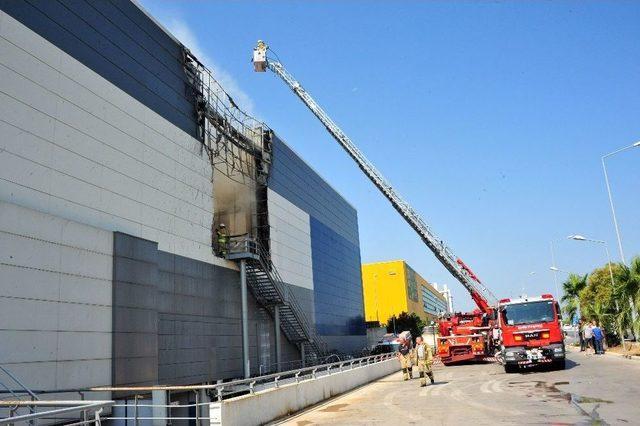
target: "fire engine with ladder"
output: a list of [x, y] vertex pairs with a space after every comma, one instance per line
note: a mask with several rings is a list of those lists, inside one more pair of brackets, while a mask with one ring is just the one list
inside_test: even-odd
[[269, 48], [263, 41], [259, 41], [253, 52], [253, 65], [256, 72], [271, 71], [281, 78], [319, 120], [331, 135], [351, 157], [362, 171], [389, 201], [395, 209], [413, 229], [441, 263], [466, 289], [477, 306], [475, 311], [468, 313], [448, 313], [439, 320], [440, 337], [437, 346], [437, 353], [445, 365], [463, 361], [485, 359], [495, 355], [508, 372], [518, 368], [544, 363], [552, 363], [564, 369], [564, 345], [560, 322], [559, 304], [549, 294], [538, 298], [506, 299], [498, 300], [467, 265], [448, 248], [443, 241], [409, 204], [399, 194], [350, 139], [278, 60], [268, 57]]

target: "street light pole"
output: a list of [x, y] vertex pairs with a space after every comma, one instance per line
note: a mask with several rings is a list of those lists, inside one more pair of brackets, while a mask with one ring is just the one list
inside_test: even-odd
[[612, 288], [615, 284], [614, 285], [614, 280], [613, 273], [611, 263], [611, 259], [607, 244], [605, 243], [604, 242], [604, 246], [608, 261], [608, 266], [610, 277], [611, 282], [612, 284]]
[[622, 152], [632, 148], [640, 147], [640, 141], [633, 144], [604, 155], [601, 159], [609, 199], [616, 236], [621, 259], [623, 264], [626, 265], [626, 262], [624, 254], [622, 245], [620, 232], [615, 211], [607, 170], [606, 166], [605, 159], [611, 156]]
[[527, 278], [525, 278], [522, 289], [522, 293], [521, 297], [525, 298], [526, 296], [525, 290], [526, 286], [529, 284], [529, 277], [536, 275], [536, 272], [534, 271], [529, 272], [529, 273]]
[[[551, 266], [549, 269], [554, 272], [554, 276], [556, 276], [557, 272], [561, 272], [571, 276], [571, 272], [558, 268], [555, 266]], [[581, 315], [580, 302], [578, 297], [577, 304], [577, 310], [575, 315], [573, 319], [571, 317], [572, 323], [575, 317], [580, 318], [581, 318]]]
[[552, 262], [552, 266], [551, 270], [553, 271], [555, 287], [556, 291], [556, 297], [559, 299], [561, 296], [559, 290], [557, 275], [557, 273], [558, 269], [556, 268], [554, 248], [554, 242], [550, 240], [551, 256]]

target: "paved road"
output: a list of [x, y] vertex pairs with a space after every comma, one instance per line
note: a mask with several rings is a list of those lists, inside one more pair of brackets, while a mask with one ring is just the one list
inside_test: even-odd
[[475, 364], [450, 367], [438, 367], [435, 372], [437, 384], [420, 389], [417, 378], [405, 383], [397, 373], [360, 388], [286, 420], [279, 424], [301, 426], [327, 424], [389, 424], [394, 426], [408, 424], [460, 425], [465, 424], [482, 425], [487, 424], [577, 424], [581, 425], [600, 424], [640, 425], [640, 362], [611, 356], [589, 356], [574, 352], [569, 354], [566, 371], [539, 371], [522, 374], [505, 374], [501, 366], [493, 364]]

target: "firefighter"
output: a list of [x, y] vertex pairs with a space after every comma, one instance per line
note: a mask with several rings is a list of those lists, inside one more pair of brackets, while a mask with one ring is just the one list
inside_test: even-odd
[[411, 348], [409, 354], [408, 370], [410, 379], [413, 379], [413, 367], [417, 365], [414, 361], [415, 357], [415, 348], [411, 343], [411, 339], [410, 342], [410, 346]]
[[217, 244], [218, 254], [222, 256], [222, 257], [226, 257], [228, 248], [229, 239], [228, 232], [224, 223], [221, 223], [215, 231]]
[[419, 336], [416, 339], [416, 346], [414, 349], [414, 362], [417, 366], [419, 372], [420, 382], [420, 386], [422, 387], [426, 386], [426, 376], [429, 377], [432, 384], [434, 383], [434, 378], [432, 370], [433, 357], [430, 346], [423, 342], [423, 337]]
[[399, 348], [397, 355], [400, 362], [401, 367], [403, 374], [403, 379], [406, 381], [412, 378], [410, 370], [411, 366], [412, 351], [408, 339], [403, 339]]

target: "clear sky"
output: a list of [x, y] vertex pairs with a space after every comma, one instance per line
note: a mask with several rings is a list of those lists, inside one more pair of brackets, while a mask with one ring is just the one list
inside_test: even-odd
[[[409, 202], [499, 298], [518, 295], [524, 286], [526, 294], [555, 293], [550, 258], [550, 240], [557, 240], [557, 267], [583, 274], [606, 260], [603, 247], [566, 240], [567, 235], [575, 233], [607, 241], [614, 260], [619, 258], [600, 159], [602, 155], [640, 139], [640, 2], [462, 2], [203, 2], [142, 1], [144, 7], [211, 66], [238, 102], [267, 123], [358, 209], [362, 262], [403, 258], [428, 280], [453, 287], [455, 309], [471, 309], [472, 301], [300, 101], [274, 74], [254, 74], [249, 57], [258, 38], [267, 41], [287, 67]], [[640, 147], [614, 157], [607, 161], [626, 257], [640, 253]]]

